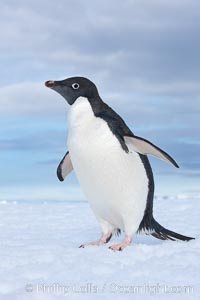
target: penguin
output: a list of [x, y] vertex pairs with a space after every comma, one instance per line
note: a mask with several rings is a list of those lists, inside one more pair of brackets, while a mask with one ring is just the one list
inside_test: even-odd
[[94, 245], [99, 246], [109, 242], [114, 233], [125, 233], [123, 241], [117, 244], [112, 245], [108, 247], [114, 251], [121, 251], [132, 243], [133, 238], [136, 233], [144, 233], [149, 234], [158, 239], [175, 241], [176, 240], [188, 241], [195, 238], [185, 236], [169, 230], [160, 225], [154, 218], [153, 213], [154, 185], [154, 179], [152, 169], [147, 154], [153, 155], [171, 164], [177, 168], [179, 167], [175, 160], [167, 153], [151, 142], [133, 133], [122, 118], [110, 107], [102, 100], [95, 84], [85, 77], [72, 77], [64, 80], [56, 81], [50, 80], [45, 82], [45, 86], [61, 94], [70, 106], [68, 117], [68, 150], [57, 168], [57, 177], [62, 182], [73, 169], [84, 192], [100, 226], [102, 234], [99, 240], [81, 245], [81, 249], [89, 245]]

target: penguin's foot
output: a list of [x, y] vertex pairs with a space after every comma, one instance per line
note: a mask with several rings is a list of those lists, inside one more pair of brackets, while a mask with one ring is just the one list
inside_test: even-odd
[[100, 240], [84, 244], [80, 245], [79, 248], [85, 248], [87, 246], [98, 246], [102, 245], [106, 243], [108, 243], [112, 236], [112, 233], [106, 233], [108, 234], [103, 234]]
[[130, 246], [130, 245], [132, 241], [132, 237], [128, 236], [126, 236], [123, 242], [120, 243], [115, 245], [110, 246], [109, 249], [113, 250], [114, 251], [121, 251], [128, 246]]

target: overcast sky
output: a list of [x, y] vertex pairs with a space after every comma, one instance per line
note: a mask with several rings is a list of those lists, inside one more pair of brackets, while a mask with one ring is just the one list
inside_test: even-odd
[[0, 138], [1, 164], [1, 189], [0, 198], [28, 197], [30, 194], [36, 197], [49, 197], [49, 189], [52, 198], [69, 198], [69, 190], [74, 194], [77, 187], [77, 181], [73, 175], [64, 183], [58, 182], [55, 173], [56, 168], [66, 151], [67, 125], [67, 104], [61, 96], [44, 87], [43, 82], [50, 79], [62, 79], [76, 75], [88, 77], [95, 82], [104, 101], [110, 105], [123, 117], [134, 133], [148, 139], [172, 155], [181, 167], [177, 169], [161, 161], [151, 159], [156, 180], [156, 193], [166, 194], [199, 191], [200, 167], [199, 115], [200, 111], [200, 37], [200, 2], [192, 0], [161, 0], [91, 1], [70, 0], [49, 1], [1, 0], [0, 19], [0, 116], [1, 134]]

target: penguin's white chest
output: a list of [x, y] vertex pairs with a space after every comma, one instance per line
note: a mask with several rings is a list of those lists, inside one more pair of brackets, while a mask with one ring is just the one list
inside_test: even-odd
[[145, 208], [148, 191], [148, 179], [144, 167], [138, 154], [136, 153], [126, 153], [122, 148], [119, 142], [109, 128], [106, 122], [100, 118], [94, 116], [93, 111], [89, 102], [86, 98], [80, 97], [76, 101], [71, 107], [69, 112], [68, 119], [69, 130], [68, 139], [68, 147], [73, 166], [81, 186], [87, 197], [92, 209], [100, 222], [107, 222], [115, 228], [119, 228], [127, 232], [132, 233], [136, 232], [143, 217]]

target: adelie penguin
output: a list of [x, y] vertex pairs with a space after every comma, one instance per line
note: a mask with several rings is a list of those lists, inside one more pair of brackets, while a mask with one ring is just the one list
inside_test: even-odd
[[150, 163], [146, 154], [151, 154], [168, 162], [178, 168], [177, 164], [171, 156], [161, 149], [149, 141], [134, 134], [118, 114], [102, 100], [94, 83], [83, 77], [74, 77], [59, 81], [47, 81], [45, 85], [54, 90], [64, 97], [70, 106], [68, 118], [68, 151], [58, 166], [57, 173], [59, 180], [63, 181], [68, 174], [74, 169], [80, 184], [101, 227], [102, 234], [101, 238], [97, 241], [79, 246], [84, 247], [88, 245], [101, 245], [108, 242], [114, 233], [124, 231], [125, 237], [121, 243], [110, 246], [112, 250], [121, 250], [130, 245], [135, 234], [142, 231], [159, 239], [166, 240], [177, 240], [188, 241], [194, 238], [182, 235], [169, 230], [163, 227], [154, 219], [153, 214], [154, 180]]

